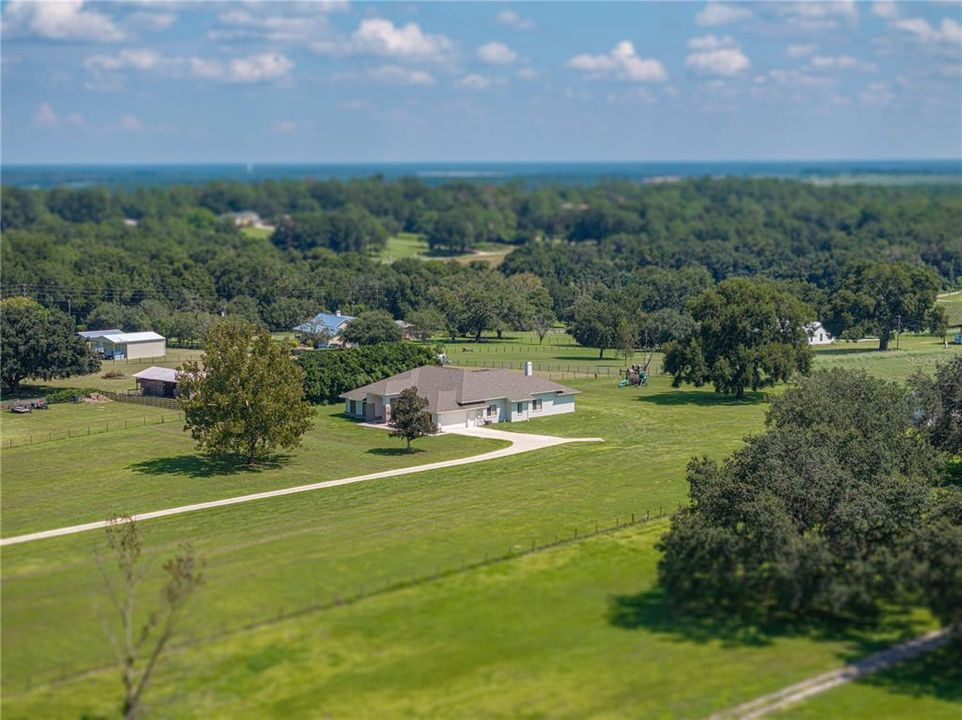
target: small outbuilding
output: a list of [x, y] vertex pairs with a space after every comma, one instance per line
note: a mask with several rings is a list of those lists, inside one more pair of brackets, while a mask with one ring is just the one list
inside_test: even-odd
[[153, 366], [134, 374], [138, 388], [143, 395], [159, 397], [176, 398], [179, 393], [177, 386], [178, 380], [178, 373], [175, 369]]
[[806, 325], [804, 328], [808, 336], [808, 344], [811, 346], [826, 345], [834, 343], [834, 338], [822, 325], [820, 321], [816, 321]]
[[118, 360], [125, 359], [157, 358], [166, 356], [166, 339], [157, 333], [149, 331], [128, 333], [110, 330], [112, 331], [95, 331], [97, 335], [93, 335], [81, 333], [88, 341], [92, 349], [106, 359]]
[[433, 423], [439, 430], [479, 426], [500, 422], [515, 422], [562, 413], [574, 412], [576, 390], [532, 374], [530, 364], [526, 364], [525, 374], [509, 370], [482, 369], [472, 370], [451, 367], [423, 366], [356, 389], [340, 395], [346, 401], [345, 412], [349, 416], [375, 423], [386, 422], [390, 416], [391, 403], [405, 388], [416, 387], [419, 396], [426, 398]]

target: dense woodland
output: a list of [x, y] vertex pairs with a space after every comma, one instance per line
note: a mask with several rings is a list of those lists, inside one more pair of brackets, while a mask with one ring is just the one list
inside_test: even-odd
[[[458, 181], [431, 187], [413, 178], [392, 182], [376, 177], [362, 180], [226, 183], [117, 191], [102, 188], [37, 190], [5, 187], [2, 194], [3, 295], [26, 295], [72, 316], [79, 327], [150, 328], [182, 341], [197, 341], [218, 315], [231, 315], [284, 331], [323, 309], [353, 314], [376, 309], [413, 321], [420, 332], [479, 337], [483, 331], [541, 328], [559, 320], [581, 328], [585, 343], [604, 348], [678, 340], [691, 332], [690, 300], [716, 283], [734, 276], [761, 276], [780, 281], [837, 333], [885, 332], [889, 329], [866, 321], [865, 283], [898, 274], [898, 282], [926, 286], [919, 308], [892, 309], [904, 327], [920, 329], [931, 321], [924, 306], [934, 290], [958, 287], [962, 279], [962, 192], [956, 187], [883, 188], [866, 186], [828, 187], [783, 180], [708, 179], [656, 185], [612, 181], [586, 187], [525, 187], [520, 184], [486, 185]], [[425, 235], [439, 261], [406, 258], [385, 266], [376, 256], [389, 236], [402, 230]], [[456, 263], [444, 259], [490, 241], [515, 246], [497, 271], [482, 263]], [[224, 213], [250, 210], [277, 228], [270, 236], [252, 237], [234, 226]], [[882, 272], [870, 266], [879, 260], [900, 264]], [[614, 316], [627, 318], [630, 330], [618, 329]]]

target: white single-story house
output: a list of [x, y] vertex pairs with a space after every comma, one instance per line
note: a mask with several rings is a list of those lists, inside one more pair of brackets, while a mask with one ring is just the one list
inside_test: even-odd
[[576, 390], [531, 374], [530, 364], [526, 364], [525, 373], [508, 370], [484, 369], [473, 370], [449, 367], [423, 366], [342, 394], [346, 415], [374, 423], [385, 422], [389, 419], [391, 402], [405, 389], [416, 386], [419, 396], [426, 398], [433, 422], [439, 430], [478, 426], [499, 422], [515, 422], [574, 411]]
[[178, 396], [177, 382], [179, 373], [175, 369], [153, 366], [134, 374], [135, 380], [139, 389], [143, 395], [173, 398]]
[[293, 328], [294, 332], [321, 348], [328, 347], [341, 347], [346, 345], [339, 336], [348, 323], [356, 318], [352, 316], [342, 315], [338, 309], [334, 314], [321, 312], [305, 322]]
[[166, 338], [152, 331], [127, 333], [119, 331], [110, 330], [108, 331], [95, 331], [95, 335], [91, 336], [90, 331], [80, 334], [85, 337], [93, 350], [101, 355], [106, 359], [133, 359], [162, 357], [166, 356]]
[[808, 336], [808, 344], [813, 346], [818, 345], [825, 345], [834, 343], [834, 338], [822, 325], [819, 321], [806, 324], [804, 328]]

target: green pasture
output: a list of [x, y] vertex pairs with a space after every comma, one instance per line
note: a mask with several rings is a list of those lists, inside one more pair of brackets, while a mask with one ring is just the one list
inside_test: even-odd
[[[662, 521], [590, 539], [335, 608], [272, 621], [243, 632], [222, 632], [219, 624], [196, 625], [160, 666], [147, 708], [153, 716], [187, 718], [410, 718], [513, 717], [592, 718], [702, 717], [831, 668], [931, 626], [925, 616], [886, 616], [879, 625], [845, 630], [721, 625], [675, 616], [655, 586], [656, 540], [667, 525]], [[6, 665], [3, 711], [6, 718], [106, 716], [115, 708], [118, 682], [95, 638], [78, 620], [74, 634], [34, 637], [54, 653], [43, 656], [48, 666], [76, 655], [82, 638], [95, 645], [84, 653], [93, 667], [81, 675], [50, 684], [36, 674], [27, 690], [19, 668]], [[299, 560], [301, 584], [313, 584], [321, 594], [328, 583], [321, 547]], [[198, 599], [193, 612], [206, 615], [212, 603], [226, 604], [224, 572], [210, 567], [210, 585]], [[246, 572], [244, 585], [283, 598], [289, 591], [253, 567]], [[72, 592], [57, 602], [34, 595], [37, 615], [62, 603], [83, 606], [74, 596], [84, 586], [77, 577]], [[81, 562], [82, 546], [69, 549], [58, 543], [61, 568]]]
[[[103, 391], [122, 392], [136, 388], [134, 374], [152, 366], [172, 368], [177, 368], [187, 360], [198, 359], [204, 351], [198, 349], [169, 348], [165, 357], [128, 360], [106, 360], [102, 361], [100, 370], [94, 373], [49, 381], [31, 387], [25, 386], [21, 395], [35, 392], [42, 395], [44, 388], [68, 387], [79, 388], [93, 388]], [[103, 377], [111, 373], [119, 373], [118, 377]]]
[[3, 449], [28, 444], [37, 444], [77, 437], [170, 423], [179, 430], [183, 425], [183, 416], [179, 411], [143, 405], [111, 402], [89, 402], [80, 404], [68, 403], [51, 404], [48, 409], [27, 414], [14, 414], [6, 411], [0, 415], [0, 445]]
[[269, 228], [261, 227], [245, 226], [240, 229], [241, 233], [246, 236], [255, 239], [270, 238], [275, 230]]
[[[161, 560], [188, 539], [206, 559], [208, 584], [191, 610], [179, 648], [164, 660], [151, 693], [152, 715], [163, 717], [701, 717], [838, 665], [931, 625], [927, 616], [886, 617], [881, 626], [837, 631], [810, 628], [713, 626], [673, 616], [655, 587], [655, 540], [667, 525], [661, 520], [465, 572], [463, 565], [586, 534], [632, 517], [669, 512], [686, 501], [685, 465], [693, 455], [724, 456], [761, 428], [768, 397], [760, 392], [739, 403], [705, 388], [671, 388], [669, 377], [655, 376], [648, 388], [618, 389], [614, 378], [564, 380], [581, 391], [577, 413], [499, 427], [511, 430], [606, 438], [604, 443], [563, 446], [486, 463], [379, 480], [145, 522], [151, 554]], [[493, 445], [451, 435], [418, 442], [424, 453], [399, 454], [400, 442], [336, 416], [340, 408], [319, 408], [317, 427], [288, 461], [253, 472], [230, 472], [199, 457], [184, 434], [172, 423], [3, 450], [2, 521], [5, 536], [105, 517], [116, 511], [140, 511], [481, 452]], [[94, 553], [102, 534], [94, 532], [3, 548], [2, 712], [12, 718], [97, 716], [110, 713], [118, 684], [102, 628], [103, 601]], [[932, 340], [903, 338], [903, 351], [818, 352], [817, 366], [848, 363], [888, 378], [910, 375], [916, 358], [949, 356]], [[923, 691], [925, 704], [912, 705], [909, 686], [894, 682], [907, 719], [915, 708], [960, 711], [960, 700]], [[552, 336], [544, 355], [592, 366], [598, 351], [572, 348], [568, 339]], [[330, 609], [331, 603], [439, 573], [454, 570], [454, 575]], [[506, 355], [520, 361], [533, 355], [522, 336], [505, 340]]]
[[493, 266], [499, 265], [506, 255], [513, 250], [514, 246], [497, 243], [480, 243], [473, 252], [461, 254], [448, 254], [432, 252], [425, 237], [415, 233], [402, 232], [389, 237], [383, 249], [378, 252], [377, 257], [384, 263], [392, 263], [399, 259], [411, 257], [426, 260], [454, 260], [461, 263], [466, 263], [478, 260], [486, 261]]
[[[504, 446], [502, 442], [446, 434], [418, 440], [412, 453], [405, 452], [403, 441], [339, 417], [342, 406], [318, 408], [314, 429], [305, 436], [302, 448], [254, 470], [210, 460], [198, 454], [177, 413], [133, 404], [107, 403], [92, 411], [88, 405], [53, 405], [51, 410], [31, 414], [37, 435], [44, 436], [47, 422], [62, 438], [67, 428], [78, 430], [73, 438], [3, 449], [3, 481], [0, 492], [3, 508], [3, 536], [8, 536], [105, 518], [117, 514], [141, 512], [272, 489], [328, 480], [476, 454]], [[89, 437], [84, 433], [85, 421], [92, 429]], [[102, 435], [108, 423], [115, 429]], [[5, 419], [4, 431], [14, 423]], [[148, 416], [147, 425], [138, 422]], [[167, 418], [161, 425], [158, 415]]]
[[956, 645], [940, 649], [924, 656], [831, 690], [771, 716], [778, 720], [819, 720], [826, 717], [859, 718], [878, 720], [923, 718], [927, 720], [956, 720], [962, 713], [962, 645]]
[[949, 325], [957, 327], [962, 326], [962, 291], [942, 295], [938, 300], [938, 304], [945, 308], [948, 318]]

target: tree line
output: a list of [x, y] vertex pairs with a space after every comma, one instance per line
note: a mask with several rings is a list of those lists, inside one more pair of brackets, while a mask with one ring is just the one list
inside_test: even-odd
[[[631, 345], [658, 346], [690, 337], [695, 325], [689, 302], [710, 288], [732, 277], [762, 277], [782, 284], [838, 337], [878, 334], [883, 349], [898, 329], [946, 329], [930, 303], [937, 289], [957, 286], [962, 273], [962, 195], [958, 188], [819, 187], [795, 181], [708, 179], [653, 186], [611, 180], [584, 187], [489, 185], [456, 182], [428, 186], [413, 178], [391, 182], [374, 177], [354, 180], [228, 183], [112, 191], [102, 188], [35, 190], [6, 187], [2, 197], [4, 296], [25, 295], [69, 315], [80, 328], [153, 329], [178, 342], [198, 343], [217, 319], [226, 315], [274, 330], [288, 330], [323, 309], [355, 315], [376, 310], [413, 323], [419, 333], [479, 338], [484, 331], [545, 330], [558, 320], [567, 323], [581, 343], [603, 350]], [[373, 253], [397, 231], [420, 232], [437, 250], [462, 252], [481, 242], [509, 243], [513, 248], [501, 266], [408, 258], [386, 265]], [[255, 210], [276, 229], [266, 236], [247, 234], [223, 213]]]

